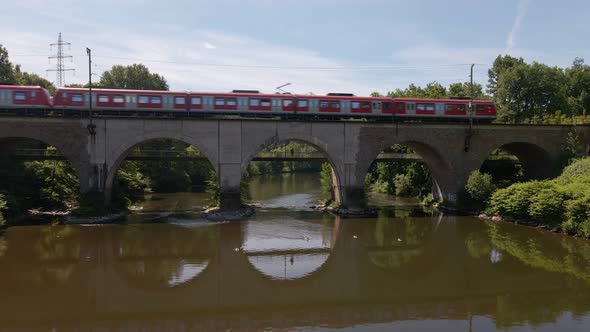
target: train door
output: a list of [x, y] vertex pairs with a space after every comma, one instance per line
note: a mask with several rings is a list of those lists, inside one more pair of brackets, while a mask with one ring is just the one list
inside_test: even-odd
[[445, 115], [445, 104], [443, 103], [436, 103], [435, 106], [435, 115], [441, 117]]
[[237, 105], [238, 111], [243, 112], [249, 111], [248, 110], [248, 98], [246, 97], [238, 97], [237, 100]]
[[309, 109], [310, 113], [315, 113], [315, 114], [319, 113], [319, 100], [317, 99], [310, 99], [309, 102]]
[[127, 95], [125, 96], [126, 100], [125, 99], [127, 109], [137, 109], [137, 95], [133, 94], [134, 95]]
[[350, 114], [351, 110], [351, 101], [349, 100], [342, 100], [341, 103], [341, 113], [344, 114]]
[[373, 101], [372, 104], [372, 110], [373, 110], [372, 114], [379, 114], [381, 113], [382, 105], [381, 101]]
[[203, 96], [203, 110], [206, 111], [213, 111], [214, 109], [213, 104], [214, 106], [214, 97], [212, 96]]
[[416, 106], [415, 102], [407, 102], [406, 105], [406, 114], [411, 115], [415, 115], [416, 113]]
[[272, 98], [271, 111], [274, 112], [281, 112], [282, 110], [281, 99], [277, 98]]

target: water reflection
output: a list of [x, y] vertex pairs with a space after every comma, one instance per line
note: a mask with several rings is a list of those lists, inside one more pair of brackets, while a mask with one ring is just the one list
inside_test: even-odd
[[151, 330], [216, 331], [312, 331], [331, 330], [362, 331], [407, 330], [448, 331], [586, 331], [590, 322], [590, 242], [500, 223], [484, 223], [474, 218], [450, 216], [419, 208], [399, 207], [381, 211], [376, 219], [342, 219], [310, 210], [261, 209], [252, 220], [241, 223], [210, 224], [186, 215], [163, 218], [159, 224], [108, 225], [93, 227], [70, 226], [9, 227], [0, 238], [0, 331]]
[[318, 214], [314, 212], [308, 214], [308, 218], [285, 217], [280, 217], [270, 213], [259, 215], [246, 222], [244, 236], [243, 250], [252, 266], [263, 274], [273, 279], [280, 279], [285, 280], [301, 278], [311, 274], [317, 270], [326, 262], [335, 243], [337, 235], [334, 229], [334, 219], [324, 216], [320, 218], [309, 218]]
[[195, 227], [189, 228], [175, 225], [163, 224], [146, 225], [142, 223], [115, 228], [120, 229], [115, 232], [114, 242], [116, 261], [115, 270], [132, 284], [150, 288], [157, 287], [172, 287], [186, 283], [194, 279], [204, 271], [215, 254], [219, 241], [219, 225], [212, 224], [201, 227]]

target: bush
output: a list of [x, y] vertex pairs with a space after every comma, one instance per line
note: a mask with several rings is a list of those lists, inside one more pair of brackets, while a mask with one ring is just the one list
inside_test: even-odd
[[2, 226], [5, 222], [6, 221], [5, 219], [4, 212], [8, 209], [7, 202], [3, 194], [0, 193], [0, 226]]
[[492, 175], [486, 173], [482, 173], [476, 170], [472, 172], [466, 184], [465, 188], [473, 200], [479, 203], [486, 203], [489, 199], [496, 189], [496, 187], [493, 183]]
[[560, 176], [556, 180], [556, 182], [563, 185], [568, 184], [573, 182], [577, 182], [582, 178], [590, 179], [590, 157], [587, 157], [577, 160], [570, 165], [565, 168]]
[[397, 174], [394, 179], [395, 191], [396, 195], [401, 196], [412, 196], [414, 195], [414, 191], [412, 185], [410, 176], [409, 176], [405, 174]]
[[528, 212], [529, 217], [534, 220], [539, 221], [545, 224], [556, 225], [560, 224], [565, 210], [564, 205], [565, 197], [554, 188], [548, 188], [542, 190], [531, 197]]
[[529, 208], [531, 204], [531, 199], [539, 192], [545, 189], [556, 189], [556, 185], [551, 182], [547, 181], [532, 181], [530, 182], [514, 184], [506, 188], [496, 191], [491, 197], [489, 207], [492, 212], [505, 216], [510, 216], [516, 218], [525, 219], [529, 218]]

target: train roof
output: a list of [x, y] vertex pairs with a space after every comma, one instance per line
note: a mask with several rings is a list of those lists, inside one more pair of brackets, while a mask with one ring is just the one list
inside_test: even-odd
[[44, 89], [43, 87], [39, 86], [31, 86], [13, 85], [0, 85], [0, 89], [4, 90], [11, 89], [29, 90], [33, 90]]
[[[397, 97], [392, 99], [395, 101], [405, 101], [409, 102], [413, 101], [428, 102], [435, 102], [433, 103], [439, 102], [439, 103], [443, 102], [448, 103], [467, 103], [471, 100], [469, 99], [444, 99], [424, 98], [413, 98]], [[493, 103], [493, 100], [478, 99], [474, 99], [473, 102], [482, 103]]]

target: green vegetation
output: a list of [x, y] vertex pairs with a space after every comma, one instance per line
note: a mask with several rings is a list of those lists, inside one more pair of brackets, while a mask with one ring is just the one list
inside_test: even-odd
[[477, 170], [472, 172], [469, 178], [465, 187], [467, 192], [476, 203], [483, 204], [487, 203], [492, 193], [496, 190], [496, 186], [493, 182], [493, 178], [490, 174], [482, 173]]
[[565, 168], [560, 176], [553, 180], [541, 181], [533, 181], [514, 184], [506, 188], [500, 189], [493, 193], [488, 205], [489, 212], [498, 214], [508, 218], [524, 220], [530, 220], [553, 227], [559, 226], [565, 232], [590, 238], [590, 157], [575, 161]]
[[[369, 171], [365, 181], [367, 189], [377, 192], [408, 197], [419, 197], [423, 198], [431, 192], [432, 185], [432, 181], [429, 170], [425, 164], [417, 162], [411, 162], [403, 161], [388, 161], [386, 162], [378, 161], [373, 164]], [[414, 153], [413, 149], [400, 145], [395, 145], [383, 151], [387, 153]]]
[[20, 66], [21, 65], [14, 65], [10, 62], [7, 50], [0, 44], [0, 83], [4, 84], [8, 83], [22, 85], [40, 86], [46, 88], [52, 93], [55, 91], [55, 86], [47, 80], [33, 73], [22, 72]]

